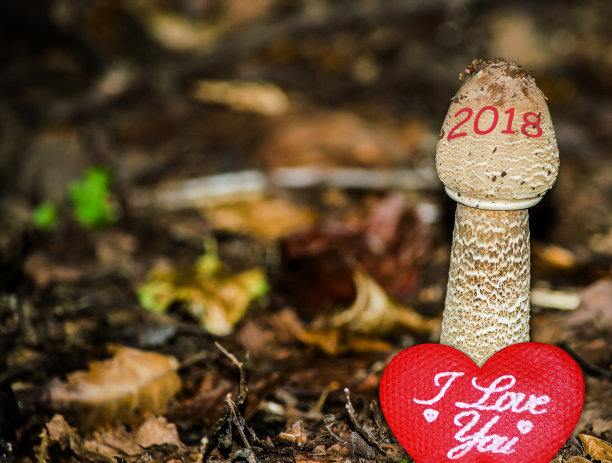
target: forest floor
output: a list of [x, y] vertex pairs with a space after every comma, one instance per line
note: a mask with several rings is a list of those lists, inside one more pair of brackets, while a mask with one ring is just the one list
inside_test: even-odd
[[566, 2], [520, 2], [512, 8], [485, 1], [464, 1], [460, 7], [443, 1], [345, 2], [228, 1], [100, 0], [87, 7], [73, 0], [48, 0], [37, 6], [0, 5], [3, 68], [0, 74], [0, 210], [0, 462], [380, 461], [412, 461], [390, 432], [380, 411], [378, 388], [383, 369], [398, 352], [416, 344], [438, 341], [446, 286], [455, 203], [446, 197], [436, 175], [433, 158], [439, 130], [449, 102], [460, 84], [456, 77], [476, 56], [512, 55], [515, 43], [548, 99], [561, 151], [561, 171], [556, 185], [530, 213], [532, 245], [532, 340], [559, 346], [579, 363], [586, 382], [586, 399], [580, 422], [554, 462], [612, 461], [612, 163], [608, 160], [612, 139], [612, 75], [610, 7], [604, 0], [569, 7]]

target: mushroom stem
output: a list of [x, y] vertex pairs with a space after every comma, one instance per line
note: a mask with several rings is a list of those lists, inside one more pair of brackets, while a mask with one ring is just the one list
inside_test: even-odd
[[440, 342], [461, 350], [480, 366], [494, 353], [511, 344], [529, 341], [529, 316], [530, 260], [528, 215], [527, 209], [504, 211], [476, 209], [459, 203], [456, 210], [448, 285], [443, 318]]

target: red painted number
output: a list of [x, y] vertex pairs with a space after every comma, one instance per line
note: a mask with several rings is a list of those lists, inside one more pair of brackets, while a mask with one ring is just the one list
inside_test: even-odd
[[[532, 112], [528, 112], [523, 115], [523, 119], [524, 123], [521, 127], [521, 131], [525, 136], [536, 138], [542, 136], [541, 121], [540, 116], [537, 114]], [[536, 133], [530, 133], [526, 130], [528, 126], [532, 126], [536, 129]], [[535, 117], [535, 121], [531, 121], [527, 118], [531, 115], [534, 119]]]
[[[499, 116], [498, 112], [496, 108], [492, 106], [485, 106], [478, 112], [475, 118], [474, 123], [474, 129], [475, 133], [480, 135], [487, 134], [494, 130], [497, 124]], [[487, 110], [493, 111], [493, 121], [490, 127], [486, 130], [481, 130], [479, 127], [479, 123], [482, 113]]]
[[453, 116], [456, 117], [460, 114], [466, 112], [468, 116], [464, 120], [460, 121], [449, 133], [446, 140], [453, 140], [451, 139], [462, 137], [467, 135], [467, 132], [455, 133], [455, 132], [459, 127], [467, 122], [471, 117], [474, 111], [470, 108], [463, 108]]
[[[479, 110], [474, 119], [474, 133], [478, 135], [484, 135], [493, 131], [497, 126], [499, 119], [498, 109], [493, 106], [486, 106]], [[527, 112], [523, 114], [523, 123], [521, 127], [521, 133], [527, 137], [536, 138], [542, 136], [541, 120], [540, 116], [533, 112]], [[458, 122], [448, 134], [447, 140], [450, 140], [461, 137], [466, 136], [468, 132], [456, 132], [459, 128], [470, 120], [473, 114], [473, 110], [467, 107], [458, 111], [453, 117], [457, 117], [463, 113], [467, 116]], [[503, 112], [508, 115], [506, 129], [500, 132], [504, 134], [516, 134], [517, 132], [512, 129], [515, 113], [515, 108], [511, 108]], [[480, 128], [480, 121], [481, 117], [485, 111], [491, 111], [493, 115], [493, 119], [489, 127], [485, 129]], [[531, 126], [532, 128], [527, 131]]]
[[517, 132], [513, 130], [512, 129], [512, 124], [513, 122], [515, 109], [514, 108], [510, 108], [503, 113], [509, 115], [508, 120], [507, 126], [505, 130], [501, 131], [501, 133], [508, 134], [514, 134]]

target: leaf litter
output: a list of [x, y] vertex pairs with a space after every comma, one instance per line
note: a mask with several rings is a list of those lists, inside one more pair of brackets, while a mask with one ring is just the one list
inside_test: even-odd
[[[445, 108], [463, 58], [456, 51], [468, 45], [500, 55], [518, 53], [517, 29], [534, 45], [530, 56], [554, 108], [564, 169], [553, 191], [532, 214], [532, 233], [543, 247], [534, 246], [534, 286], [541, 289], [533, 309], [533, 339], [561, 345], [580, 362], [588, 385], [584, 412], [575, 432], [611, 442], [609, 291], [600, 285], [597, 296], [587, 290], [594, 281], [610, 279], [612, 185], [609, 159], [610, 117], [601, 103], [610, 92], [608, 5], [602, 0], [573, 6], [559, 0], [535, 5], [528, 19], [519, 7], [486, 7], [468, 0], [449, 28], [446, 2], [374, 2], [366, 9], [328, 1], [288, 7], [282, 1], [99, 1], [89, 9], [72, 0], [50, 2], [35, 16], [18, 1], [1, 11], [18, 14], [22, 27], [5, 29], [9, 46], [1, 82], [7, 98], [0, 106], [1, 160], [7, 215], [0, 214], [0, 264], [3, 276], [0, 303], [0, 458], [32, 463], [38, 454], [45, 461], [273, 461], [411, 461], [387, 430], [374, 399], [381, 370], [396, 350], [428, 339], [430, 334], [383, 335], [381, 349], [343, 349], [355, 340], [382, 340], [354, 329], [369, 322], [359, 287], [357, 271], [367, 280], [368, 299], [383, 300], [434, 317], [442, 310], [450, 234], [446, 222], [455, 207], [443, 199], [431, 159], [440, 110]], [[142, 421], [88, 432], [73, 429], [40, 405], [39, 388], [48, 378], [79, 369], [109, 342], [134, 345], [153, 313], [144, 311], [133, 299], [133, 291], [160, 254], [172, 263], [165, 268], [192, 274], [201, 239], [212, 227], [221, 247], [239, 249], [230, 268], [261, 268], [271, 287], [262, 306], [236, 317], [223, 315], [232, 330], [222, 341], [239, 359], [252, 349], [248, 383], [232, 373], [224, 355], [213, 350], [211, 333], [181, 317], [192, 293], [171, 301], [163, 321], [173, 329], [153, 345], [181, 360], [183, 390], [157, 425], [162, 445], [147, 447], [135, 437]], [[201, 198], [180, 197], [181, 211], [139, 208], [134, 195], [150, 206], [150, 193], [161, 185], [246, 170], [257, 172], [254, 184], [232, 180], [247, 198], [256, 189], [287, 188], [306, 205], [325, 204], [317, 221], [274, 234], [274, 219], [269, 220], [267, 238], [254, 226], [263, 216], [245, 213], [251, 203], [225, 207], [246, 220], [229, 226], [209, 213], [211, 228], [201, 218]], [[60, 204], [66, 185], [91, 163], [108, 165], [118, 183], [113, 195], [122, 212], [108, 228], [133, 235], [137, 246], [115, 246], [113, 234], [96, 237], [62, 221], [44, 236], [21, 223], [31, 217], [30, 207], [48, 198]], [[598, 461], [603, 444], [583, 446], [572, 436], [553, 462]], [[295, 334], [302, 330], [339, 339], [332, 350], [306, 349]], [[231, 84], [229, 97], [219, 97], [225, 87], [208, 88], [201, 101], [194, 100], [194, 84], [202, 82]], [[225, 418], [221, 428], [205, 459], [200, 450], [220, 416]], [[266, 249], [264, 263], [254, 265], [246, 240]], [[580, 307], [571, 313], [559, 313], [551, 307], [575, 308], [576, 292], [585, 287]], [[225, 269], [208, 277], [221, 283], [241, 273]], [[93, 295], [108, 284], [115, 290], [103, 304]], [[20, 352], [31, 351], [36, 361], [13, 362]], [[539, 35], [550, 37], [550, 53], [542, 53]], [[401, 189], [406, 198], [381, 199], [383, 194]], [[422, 205], [443, 219], [426, 221]], [[173, 423], [185, 447], [174, 445]], [[278, 437], [282, 432], [295, 436], [295, 442]], [[199, 219], [195, 228], [184, 211]], [[190, 231], [189, 240], [172, 230]], [[201, 298], [217, 300], [214, 290]], [[33, 77], [37, 85], [20, 85]], [[5, 304], [5, 293], [16, 302]]]
[[264, 296], [269, 289], [263, 270], [256, 268], [234, 274], [227, 271], [223, 266], [216, 253], [216, 244], [209, 244], [208, 248], [213, 250], [201, 256], [188, 268], [179, 268], [160, 266], [151, 270], [145, 281], [138, 289], [138, 297], [144, 308], [159, 313], [164, 313], [174, 304], [181, 304], [191, 316], [200, 323], [205, 330], [216, 336], [224, 336], [232, 332], [235, 325], [243, 318], [252, 302]]
[[181, 380], [177, 373], [178, 362], [175, 358], [122, 346], [113, 348], [114, 354], [111, 359], [90, 363], [88, 371], [79, 371], [68, 374], [66, 381], [55, 380], [48, 386], [52, 408], [67, 415], [83, 429], [91, 429], [115, 422], [129, 422], [147, 412], [155, 413], [164, 410], [167, 404], [181, 388]]

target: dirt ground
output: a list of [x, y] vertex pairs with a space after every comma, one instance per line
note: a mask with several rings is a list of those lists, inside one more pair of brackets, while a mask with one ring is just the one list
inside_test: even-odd
[[378, 404], [378, 386], [384, 368], [397, 352], [416, 344], [438, 341], [447, 279], [455, 203], [445, 195], [433, 164], [438, 134], [451, 98], [461, 83], [457, 77], [474, 58], [504, 57], [527, 68], [547, 97], [558, 140], [562, 168], [554, 188], [530, 212], [532, 259], [532, 340], [560, 346], [580, 364], [586, 383], [585, 408], [574, 432], [553, 462], [612, 462], [612, 68], [612, 4], [604, 0], [529, 2], [390, 0], [225, 0], [43, 0], [36, 2], [3, 2], [0, 6], [0, 192], [0, 460], [4, 462], [412, 461], [389, 431]]

